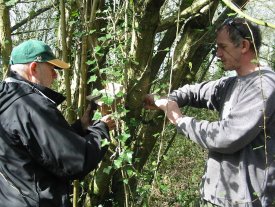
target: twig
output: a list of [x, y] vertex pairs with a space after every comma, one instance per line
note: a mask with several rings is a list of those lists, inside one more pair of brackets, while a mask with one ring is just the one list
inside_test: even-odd
[[229, 0], [222, 0], [226, 5], [227, 6], [234, 11], [248, 20], [250, 20], [250, 21], [255, 23], [259, 25], [265, 26], [275, 29], [275, 25], [271, 23], [266, 22], [252, 17], [246, 14], [240, 9], [232, 2]]

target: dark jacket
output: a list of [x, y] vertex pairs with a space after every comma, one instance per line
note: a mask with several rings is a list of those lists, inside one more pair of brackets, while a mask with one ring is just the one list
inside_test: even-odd
[[69, 197], [71, 187], [70, 185], [72, 180], [81, 178], [97, 167], [104, 154], [107, 149], [101, 149], [100, 145], [101, 139], [109, 138], [108, 127], [105, 123], [98, 121], [88, 128], [88, 132], [83, 132], [79, 120], [74, 126], [70, 126], [56, 107], [65, 99], [62, 95], [50, 89], [23, 80], [20, 76], [13, 74], [13, 79], [11, 81], [4, 81], [0, 83], [0, 207], [23, 207], [27, 206], [38, 207], [65, 207], [70, 206]]

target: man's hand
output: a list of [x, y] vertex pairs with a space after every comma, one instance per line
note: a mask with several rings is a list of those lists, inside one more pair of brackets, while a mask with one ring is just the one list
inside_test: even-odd
[[176, 120], [179, 118], [183, 117], [183, 115], [177, 103], [178, 102], [167, 100], [169, 99], [160, 99], [155, 101], [156, 106], [157, 106], [166, 113], [167, 117], [172, 124], [177, 124]]
[[157, 107], [155, 103], [154, 96], [153, 94], [147, 94], [144, 98], [143, 102], [144, 106], [145, 109], [154, 110], [158, 110], [161, 109]]
[[183, 116], [178, 105], [175, 101], [171, 101], [166, 98], [161, 98], [157, 100], [154, 100], [154, 95], [150, 94], [149, 94], [145, 96], [144, 101], [144, 108], [147, 109], [155, 110], [158, 109], [163, 110], [167, 115], [167, 117], [172, 124], [176, 124], [176, 120], [181, 117]]
[[[91, 104], [89, 104], [86, 110], [80, 120], [81, 120], [81, 123], [84, 130], [85, 130], [89, 127], [88, 126], [92, 124], [92, 116], [94, 112], [93, 108], [92, 110]], [[104, 116], [99, 120], [106, 123], [107, 124], [110, 131], [114, 129], [115, 129], [115, 121], [112, 119], [111, 115], [108, 115]]]
[[100, 119], [101, 121], [106, 123], [107, 124], [110, 131], [114, 129], [115, 129], [116, 125], [115, 120], [113, 120], [111, 115], [106, 115], [104, 116]]

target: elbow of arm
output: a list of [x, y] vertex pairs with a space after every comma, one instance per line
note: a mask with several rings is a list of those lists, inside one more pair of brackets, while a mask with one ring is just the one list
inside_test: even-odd
[[223, 138], [221, 141], [215, 143], [212, 147], [210, 145], [209, 148], [210, 151], [214, 151], [225, 154], [233, 154], [237, 152], [243, 148], [244, 147], [244, 143], [241, 143], [240, 140], [232, 140]]

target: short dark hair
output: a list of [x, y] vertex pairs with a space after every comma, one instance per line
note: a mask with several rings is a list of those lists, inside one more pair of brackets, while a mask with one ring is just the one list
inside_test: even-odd
[[226, 28], [229, 34], [229, 36], [232, 42], [238, 46], [241, 42], [242, 38], [243, 39], [249, 40], [251, 44], [253, 50], [259, 52], [259, 50], [261, 46], [261, 42], [262, 40], [260, 28], [257, 25], [253, 24], [248, 20], [244, 18], [228, 18], [217, 28], [217, 32], [221, 31], [222, 29]]

